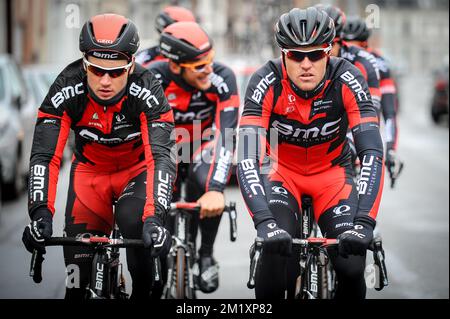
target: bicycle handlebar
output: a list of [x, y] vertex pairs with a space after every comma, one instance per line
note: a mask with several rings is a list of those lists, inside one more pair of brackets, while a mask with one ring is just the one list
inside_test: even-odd
[[[94, 246], [108, 248], [106, 247], [123, 248], [143, 248], [144, 246], [143, 240], [137, 239], [112, 239], [105, 237], [93, 236], [88, 238], [78, 237], [53, 237], [45, 241], [45, 246]], [[32, 255], [29, 274], [35, 283], [40, 283], [42, 280], [42, 264], [44, 260], [43, 254], [34, 249]], [[153, 272], [152, 270], [154, 284], [158, 284], [162, 283], [160, 259], [157, 257], [152, 259]]]
[[[372, 240], [372, 241], [367, 249], [373, 251], [374, 260], [380, 271], [380, 287], [375, 289], [378, 291], [389, 284], [384, 258], [384, 252], [382, 245], [381, 238], [377, 237]], [[339, 239], [317, 238], [312, 237], [307, 239], [292, 238], [292, 244], [304, 248], [313, 247], [320, 248], [337, 247], [339, 243]], [[247, 287], [252, 290], [255, 286], [255, 276], [260, 257], [263, 251], [264, 239], [258, 237], [255, 239], [253, 256], [251, 256], [250, 270], [249, 279], [247, 283]]]
[[[225, 207], [223, 211], [224, 213], [228, 213], [230, 225], [230, 240], [233, 242], [237, 239], [237, 225], [236, 202], [230, 202]], [[176, 203], [171, 203], [170, 208], [171, 212], [175, 212], [178, 210], [182, 210], [194, 212], [198, 212], [201, 208], [199, 204], [195, 202], [174, 202]]]

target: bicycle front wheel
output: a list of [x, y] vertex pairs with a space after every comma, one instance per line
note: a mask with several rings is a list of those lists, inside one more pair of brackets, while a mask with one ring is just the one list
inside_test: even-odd
[[186, 266], [187, 268], [186, 261], [186, 253], [184, 248], [180, 247], [177, 249], [176, 260], [176, 299], [185, 299], [186, 297]]

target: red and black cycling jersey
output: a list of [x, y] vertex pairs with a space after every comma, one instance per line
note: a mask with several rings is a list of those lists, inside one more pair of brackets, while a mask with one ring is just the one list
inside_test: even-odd
[[381, 109], [385, 125], [386, 150], [396, 150], [398, 146], [398, 127], [397, 123], [398, 103], [397, 85], [392, 74], [389, 62], [378, 52], [369, 48], [368, 52], [375, 56], [378, 65], [380, 76]]
[[[211, 160], [212, 165], [208, 174], [206, 186], [206, 191], [224, 191], [230, 172], [235, 144], [235, 130], [237, 126], [240, 102], [238, 92], [235, 74], [229, 67], [217, 62], [213, 63], [213, 71], [210, 75], [212, 85], [207, 91], [200, 91], [187, 84], [180, 75], [176, 75], [171, 72], [167, 61], [159, 61], [151, 64], [149, 68], [161, 82], [166, 96], [174, 113], [174, 119], [177, 132], [177, 143], [181, 144], [188, 143], [199, 146], [207, 137], [206, 131], [212, 132], [215, 144]], [[199, 147], [192, 146], [194, 153]]]
[[99, 173], [112, 173], [127, 169], [141, 162], [146, 163], [147, 171], [147, 197], [142, 220], [155, 214], [164, 217], [170, 203], [171, 189], [176, 173], [176, 163], [173, 140], [170, 136], [174, 129], [173, 114], [159, 82], [155, 78], [153, 74], [137, 64], [134, 71], [129, 76], [124, 96], [115, 105], [105, 106], [97, 104], [88, 92], [86, 73], [80, 59], [67, 66], [58, 76], [39, 109], [30, 160], [29, 209], [30, 215], [40, 206], [46, 207], [53, 213], [60, 163], [64, 148], [70, 129], [75, 132], [75, 146], [74, 157], [81, 163], [92, 166]]
[[380, 84], [380, 73], [378, 67], [377, 59], [372, 54], [365, 50], [357, 46], [350, 45], [343, 40], [339, 53], [339, 57], [343, 58], [349, 61], [359, 69], [363, 75], [365, 80], [368, 84], [369, 90], [372, 96], [373, 103], [376, 108], [379, 115], [380, 115], [381, 109], [380, 103], [381, 99]]
[[163, 56], [160, 52], [160, 50], [159, 46], [154, 46], [140, 51], [136, 54], [135, 59], [136, 62], [147, 68], [152, 62], [154, 62], [162, 60], [167, 60], [167, 58]]
[[377, 214], [382, 192], [384, 168], [383, 163], [383, 147], [379, 130], [377, 111], [373, 104], [370, 92], [362, 73], [348, 61], [340, 58], [330, 58], [322, 86], [313, 97], [303, 98], [296, 93], [299, 89], [287, 78], [286, 70], [281, 59], [270, 61], [256, 72], [252, 77], [247, 88], [243, 113], [239, 123], [238, 178], [245, 201], [256, 224], [271, 217], [261, 178], [261, 164], [271, 161], [269, 175], [279, 167], [288, 169], [296, 174], [307, 176], [319, 174], [336, 166], [351, 166], [351, 155], [346, 136], [348, 128], [352, 131], [362, 168], [357, 216], [369, 216], [375, 220]]

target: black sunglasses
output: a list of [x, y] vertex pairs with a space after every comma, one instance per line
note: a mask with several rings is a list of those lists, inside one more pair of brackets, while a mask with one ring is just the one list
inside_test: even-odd
[[320, 60], [327, 56], [329, 51], [331, 50], [331, 46], [328, 46], [330, 47], [320, 49], [310, 50], [311, 51], [292, 50], [282, 49], [282, 52], [284, 52], [288, 58], [292, 60], [297, 62], [301, 62], [307, 57], [311, 62], [315, 62]]

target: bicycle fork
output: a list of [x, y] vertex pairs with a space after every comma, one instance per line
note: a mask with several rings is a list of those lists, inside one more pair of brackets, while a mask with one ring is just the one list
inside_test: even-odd
[[176, 282], [177, 276], [176, 267], [177, 259], [183, 257], [185, 267], [183, 280], [187, 285], [183, 285], [185, 288], [186, 298], [191, 299], [195, 299], [195, 287], [191, 252], [195, 250], [190, 247], [188, 239], [189, 216], [182, 213], [180, 214], [176, 214], [175, 221], [175, 228], [172, 246], [168, 256], [168, 270], [167, 283], [164, 289], [165, 289], [164, 295], [170, 298], [175, 298], [176, 294]]

